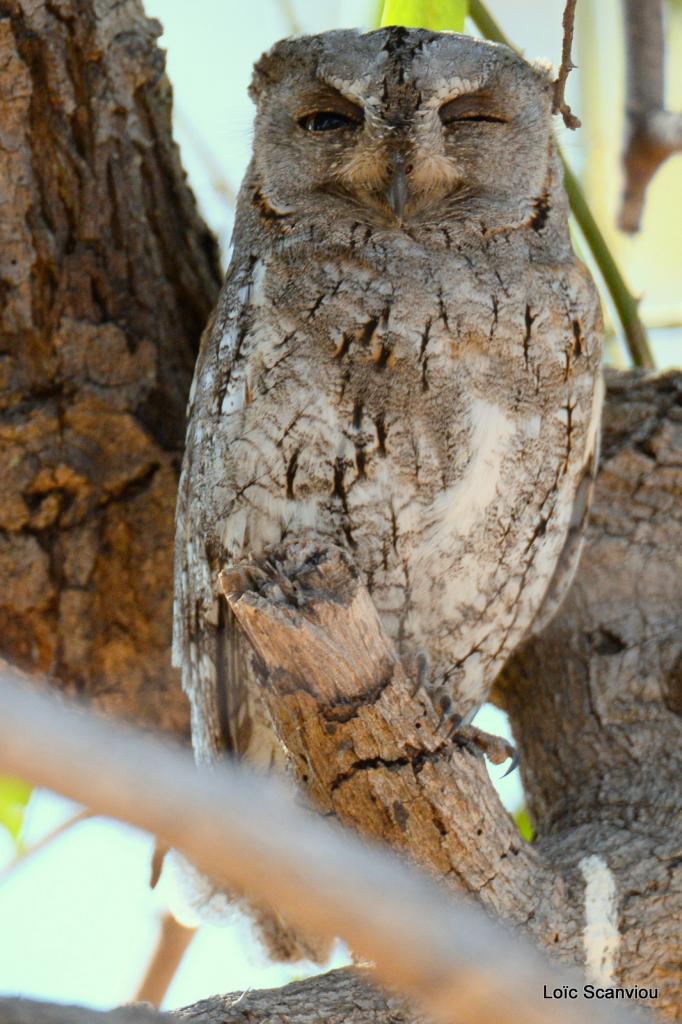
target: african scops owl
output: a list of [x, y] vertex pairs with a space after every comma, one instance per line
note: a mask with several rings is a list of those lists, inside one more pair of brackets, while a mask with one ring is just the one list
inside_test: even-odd
[[571, 249], [561, 169], [551, 135], [551, 78], [505, 47], [452, 33], [390, 28], [372, 32], [338, 31], [281, 41], [256, 64], [250, 93], [257, 106], [253, 155], [239, 194], [231, 265], [197, 362], [177, 514], [175, 657], [192, 703], [194, 743], [200, 759], [212, 760], [225, 748], [267, 765], [277, 744], [261, 706], [249, 650], [218, 591], [219, 570], [286, 538], [313, 536], [344, 546], [361, 572], [382, 620], [409, 673], [425, 654], [428, 689], [437, 703], [449, 696], [453, 711], [465, 717], [486, 700], [497, 674], [512, 651], [554, 612], [574, 572], [597, 453], [602, 387], [600, 377], [601, 316], [595, 287]]

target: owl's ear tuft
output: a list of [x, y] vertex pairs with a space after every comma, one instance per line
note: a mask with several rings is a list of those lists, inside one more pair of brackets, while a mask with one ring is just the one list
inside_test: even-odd
[[277, 79], [277, 71], [278, 57], [275, 52], [276, 46], [264, 53], [254, 65], [251, 81], [248, 88], [248, 93], [253, 102], [257, 103], [264, 89], [269, 85], [273, 84]]
[[299, 73], [311, 72], [311, 57], [317, 54], [318, 47], [316, 37], [303, 36], [287, 38], [279, 41], [263, 54], [255, 64], [248, 92], [251, 99], [257, 104], [265, 90], [277, 85], [286, 77]]

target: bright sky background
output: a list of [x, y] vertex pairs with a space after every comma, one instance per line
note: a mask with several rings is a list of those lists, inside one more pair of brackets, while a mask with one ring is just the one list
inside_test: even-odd
[[[113, 823], [97, 819], [84, 822], [0, 882], [0, 992], [107, 1008], [131, 1000], [156, 942], [159, 914], [175, 899], [172, 885], [163, 879], [159, 892], [148, 888], [151, 838]], [[249, 154], [252, 108], [246, 93], [252, 62], [277, 39], [291, 32], [291, 21], [281, 12], [288, 8], [303, 31], [371, 24], [378, 4], [372, 0], [305, 0], [279, 5], [273, 0], [256, 0], [238, 4], [220, 0], [146, 0], [146, 10], [165, 25], [161, 44], [168, 52], [168, 70], [175, 89], [176, 131], [185, 165], [204, 214], [227, 252], [232, 216], [227, 195], [236, 193]], [[602, 106], [577, 134], [558, 129], [565, 149], [591, 186], [591, 199], [637, 291], [645, 293], [645, 311], [658, 323], [681, 316], [680, 269], [682, 262], [682, 160], [671, 161], [654, 183], [646, 216], [644, 236], [630, 242], [610, 229], [616, 194], [618, 138], [622, 72], [618, 47], [618, 0], [582, 0], [580, 13], [577, 61], [593, 69], [581, 84], [606, 95]], [[224, 927], [204, 925], [195, 939], [166, 999], [166, 1008], [182, 1006], [212, 994], [251, 987], [271, 987], [311, 972], [311, 965], [268, 965], [243, 921]], [[530, 57], [547, 57], [558, 62], [562, 0], [497, 0], [490, 4], [503, 26]], [[73, 805], [42, 791], [33, 797], [23, 838], [28, 846], [75, 812]], [[658, 352], [662, 364], [681, 362], [672, 331], [659, 336]], [[507, 807], [518, 808], [522, 798], [517, 772], [500, 786]], [[504, 716], [493, 708], [479, 724], [490, 731], [508, 735]], [[682, 105], [682, 60], [671, 69], [671, 90]], [[576, 74], [570, 81], [569, 100], [580, 109], [581, 82]], [[12, 856], [11, 845], [0, 829], [0, 869]], [[599, 39], [599, 61], [588, 62], [589, 48]], [[343, 950], [338, 951], [334, 963], [343, 963]], [[504, 768], [492, 768], [492, 775], [499, 778]]]

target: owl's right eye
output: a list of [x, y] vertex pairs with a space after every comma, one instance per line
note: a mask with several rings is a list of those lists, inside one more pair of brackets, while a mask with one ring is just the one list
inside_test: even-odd
[[301, 118], [298, 123], [304, 130], [312, 132], [323, 132], [336, 131], [340, 129], [356, 128], [360, 125], [362, 118], [343, 114], [336, 111], [317, 111]]

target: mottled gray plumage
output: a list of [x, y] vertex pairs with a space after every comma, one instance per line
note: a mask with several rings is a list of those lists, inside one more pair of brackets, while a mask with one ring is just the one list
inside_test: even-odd
[[277, 758], [277, 745], [261, 706], [247, 648], [217, 591], [219, 569], [284, 538], [312, 534], [345, 546], [363, 574], [386, 629], [412, 673], [421, 652], [428, 658], [427, 687], [436, 701], [450, 697], [453, 710], [464, 716], [485, 700], [508, 654], [555, 608], [574, 571], [596, 457], [601, 394], [599, 374], [601, 321], [595, 288], [571, 249], [561, 171], [552, 143], [550, 78], [504, 47], [454, 34], [388, 28], [367, 34], [347, 30], [280, 42], [257, 63], [251, 90], [257, 109], [253, 157], [239, 194], [232, 263], [198, 360], [178, 507], [175, 657], [192, 703], [193, 734], [198, 757], [211, 761], [226, 747], [265, 765]]

